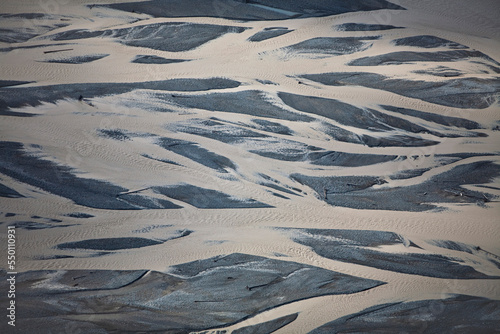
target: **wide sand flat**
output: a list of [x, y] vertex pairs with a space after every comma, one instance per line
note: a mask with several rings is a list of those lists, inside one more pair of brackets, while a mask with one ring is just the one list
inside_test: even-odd
[[[300, 8], [213, 1], [197, 9], [208, 14], [196, 17], [189, 1], [173, 15], [129, 1], [72, 1], [48, 5], [35, 1], [7, 1], [1, 5], [0, 71], [0, 208], [2, 245], [7, 243], [7, 225], [16, 225], [19, 305], [50, 300], [36, 311], [28, 307], [18, 312], [18, 327], [35, 332], [58, 326], [94, 332], [176, 330], [181, 333], [223, 330], [244, 333], [327, 333], [333, 330], [375, 330], [384, 322], [386, 330], [401, 331], [406, 320], [414, 331], [463, 326], [472, 332], [497, 328], [500, 293], [500, 237], [499, 78], [500, 68], [499, 9], [494, 1], [419, 1], [398, 1], [405, 10], [393, 8], [336, 14]], [[369, 309], [378, 321], [337, 319]], [[471, 319], [481, 316], [487, 320], [478, 328]], [[401, 303], [392, 306], [379, 310], [382, 304]]]

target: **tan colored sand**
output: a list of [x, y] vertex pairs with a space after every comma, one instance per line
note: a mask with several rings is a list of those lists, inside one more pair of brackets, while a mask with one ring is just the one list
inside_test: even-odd
[[[477, 245], [493, 254], [500, 254], [499, 203], [491, 203], [487, 209], [474, 206], [449, 206], [449, 211], [416, 213], [355, 210], [330, 206], [316, 199], [312, 193], [291, 202], [277, 198], [250, 181], [258, 171], [273, 170], [280, 181], [287, 182], [284, 176], [308, 165], [299, 163], [278, 165], [274, 160], [256, 157], [237, 147], [206, 139], [204, 148], [224, 151], [239, 167], [238, 173], [247, 179], [237, 183], [222, 179], [186, 158], [182, 161], [186, 167], [162, 164], [142, 157], [146, 146], [150, 155], [168, 158], [166, 151], [139, 141], [125, 147], [97, 136], [95, 130], [111, 122], [112, 127], [130, 129], [137, 132], [162, 133], [171, 137], [189, 140], [191, 135], [166, 131], [163, 124], [190, 119], [191, 115], [151, 113], [138, 109], [115, 106], [113, 99], [101, 98], [94, 101], [96, 108], [71, 100], [24, 109], [23, 112], [43, 113], [44, 117], [28, 118], [0, 117], [0, 140], [36, 143], [42, 146], [47, 157], [86, 172], [82, 177], [101, 179], [132, 189], [183, 181], [189, 170], [190, 183], [202, 187], [208, 183], [232, 195], [257, 199], [277, 207], [272, 209], [202, 210], [183, 204], [184, 209], [124, 212], [82, 208], [66, 200], [2, 176], [4, 184], [32, 197], [22, 200], [2, 199], [3, 212], [25, 212], [48, 218], [55, 213], [86, 212], [94, 213], [96, 218], [81, 220], [79, 225], [58, 229], [49, 229], [30, 232], [19, 230], [19, 271], [43, 269], [147, 269], [165, 271], [169, 266], [223, 254], [238, 252], [270, 257], [287, 255], [279, 259], [299, 262], [362, 277], [386, 281], [387, 285], [354, 295], [321, 297], [289, 304], [260, 314], [230, 329], [263, 322], [299, 311], [299, 319], [277, 333], [304, 333], [341, 316], [357, 312], [371, 305], [394, 301], [444, 297], [449, 294], [458, 293], [500, 299], [500, 288], [497, 280], [449, 280], [401, 274], [322, 258], [306, 247], [292, 242], [272, 227], [352, 229], [392, 231], [409, 238], [429, 251], [449, 255], [454, 252], [428, 245], [426, 240], [443, 239]], [[318, 36], [357, 36], [372, 33], [335, 31], [332, 26], [347, 22], [390, 24], [409, 28], [384, 32], [381, 44], [354, 57], [374, 55], [389, 52], [391, 39], [419, 34], [431, 34], [473, 47], [498, 60], [500, 56], [497, 1], [476, 1], [472, 7], [469, 1], [401, 1], [401, 5], [409, 10], [346, 14], [332, 17], [289, 20], [284, 24], [296, 31], [259, 43], [250, 43], [246, 39], [262, 28], [284, 25], [282, 21], [253, 22], [245, 23], [212, 18], [166, 19], [158, 18], [132, 23], [116, 16], [113, 10], [91, 10], [81, 5], [98, 1], [76, 1], [53, 8], [53, 14], [69, 15], [71, 25], [46, 34], [79, 28], [94, 29], [135, 26], [151, 22], [189, 22], [232, 25], [253, 28], [241, 34], [229, 34], [191, 51], [176, 53], [128, 47], [106, 38], [78, 42], [64, 57], [93, 53], [110, 53], [109, 57], [83, 65], [44, 63], [50, 57], [42, 52], [56, 47], [36, 48], [1, 55], [0, 79], [37, 81], [33, 86], [59, 83], [128, 82], [221, 76], [241, 81], [243, 85], [230, 91], [263, 88], [255, 79], [268, 80], [278, 84], [264, 86], [271, 98], [279, 91], [336, 99], [356, 105], [397, 104], [410, 108], [420, 108], [452, 116], [468, 118], [486, 124], [498, 119], [498, 105], [480, 111], [443, 107], [385, 92], [359, 88], [298, 85], [295, 74], [353, 70], [345, 64], [354, 56], [332, 57], [314, 60], [294, 57], [279, 48]], [[78, 258], [39, 261], [40, 255], [47, 256], [58, 254], [54, 246], [60, 243], [95, 238], [138, 236], [132, 232], [149, 225], [175, 224], [155, 234], [183, 228], [196, 231], [191, 236], [152, 247], [114, 253], [104, 257]], [[490, 137], [478, 138], [472, 143], [459, 139], [446, 139], [436, 148], [370, 148], [332, 141], [325, 145], [325, 139], [310, 129], [282, 122], [291, 126], [304, 143], [349, 152], [424, 156], [430, 154], [461, 152], [496, 152], [500, 143], [499, 132], [484, 130]], [[311, 175], [388, 175], [401, 169], [401, 162], [347, 169], [326, 167], [322, 170], [309, 171]], [[370, 72], [401, 78], [411, 78], [413, 70], [421, 69], [426, 65], [417, 63], [413, 65], [369, 67]], [[129, 61], [137, 54], [195, 60], [170, 66], [133, 64]], [[38, 1], [9, 1], [2, 1], [2, 12], [17, 13], [43, 11]], [[412, 180], [391, 181], [387, 186], [405, 185], [426, 180], [438, 171], [481, 159], [471, 158], [432, 171]], [[498, 275], [499, 271], [485, 262], [471, 264], [480, 271]], [[39, 39], [21, 45], [45, 44], [48, 40]], [[246, 120], [252, 117], [237, 115], [234, 120]], [[403, 253], [406, 249], [385, 249]], [[98, 12], [112, 17], [97, 17]], [[91, 22], [80, 17], [90, 17], [95, 21]], [[198, 110], [201, 117], [209, 113]], [[468, 65], [458, 63], [466, 71]]]

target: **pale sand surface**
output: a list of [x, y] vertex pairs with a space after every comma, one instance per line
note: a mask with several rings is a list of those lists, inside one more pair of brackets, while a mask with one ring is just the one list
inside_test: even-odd
[[[182, 209], [115, 210], [75, 204], [75, 199], [54, 195], [50, 189], [2, 172], [0, 182], [26, 198], [0, 198], [3, 225], [36, 220], [55, 228], [17, 229], [18, 272], [37, 270], [150, 270], [168, 273], [172, 266], [232, 253], [241, 253], [309, 265], [388, 284], [352, 294], [314, 297], [263, 311], [223, 329], [230, 331], [296, 313], [297, 319], [274, 333], [307, 333], [335, 319], [384, 303], [445, 298], [457, 294], [500, 300], [498, 256], [500, 252], [499, 204], [500, 182], [498, 174], [488, 182], [468, 182], [461, 188], [481, 197], [469, 200], [468, 194], [441, 195], [433, 210], [392, 211], [328, 205], [322, 193], [289, 177], [296, 173], [312, 177], [373, 176], [385, 181], [373, 186], [374, 191], [419, 185], [461, 166], [484, 162], [500, 163], [498, 152], [500, 141], [498, 100], [485, 107], [452, 107], [403, 94], [357, 85], [328, 85], [301, 77], [307, 74], [354, 72], [376, 73], [392, 79], [438, 82], [454, 79], [414, 73], [444, 65], [462, 73], [458, 78], [497, 80], [489, 94], [498, 96], [498, 74], [482, 63], [464, 59], [458, 61], [416, 62], [376, 66], [349, 66], [354, 59], [402, 51], [423, 52], [446, 51], [446, 47], [431, 49], [394, 45], [391, 40], [418, 35], [432, 35], [464, 45], [500, 62], [499, 7], [495, 1], [415, 1], [398, 1], [405, 11], [387, 10], [272, 21], [240, 21], [209, 17], [163, 18], [99, 7], [89, 8], [85, 4], [106, 4], [112, 1], [75, 1], [52, 8], [53, 22], [67, 24], [14, 46], [50, 45], [0, 53], [0, 79], [32, 82], [20, 87], [38, 87], [63, 84], [136, 83], [159, 80], [225, 78], [240, 82], [240, 86], [199, 91], [130, 89], [107, 96], [84, 96], [86, 101], [79, 101], [77, 92], [30, 106], [18, 107], [9, 110], [38, 115], [34, 117], [0, 116], [0, 141], [23, 143], [25, 150], [36, 157], [72, 168], [77, 178], [109, 182], [122, 188], [119, 192], [136, 191], [150, 199], [165, 199]], [[372, 247], [385, 254], [432, 254], [455, 258], [489, 279], [440, 278], [404, 273], [326, 258], [277, 228], [366, 230], [393, 232], [421, 247], [408, 249], [403, 243]], [[360, 136], [384, 137], [385, 133], [315, 116], [280, 101], [278, 92], [337, 100], [363, 109], [374, 109], [449, 136], [438, 137], [430, 133], [412, 133], [397, 129], [390, 133], [440, 142], [430, 146], [369, 146], [334, 138], [321, 130], [325, 122]], [[227, 33], [187, 52], [172, 52], [126, 45], [135, 35], [126, 35], [120, 43], [109, 37], [54, 41], [52, 35], [75, 29], [99, 30], [136, 28], [151, 23], [185, 22], [246, 28], [241, 33]], [[255, 90], [264, 92], [265, 100], [283, 112], [316, 117], [312, 122], [270, 118], [223, 110], [221, 105], [206, 109], [185, 107], [197, 98], [205, 104], [207, 94], [242, 93]], [[300, 150], [307, 146], [348, 153], [389, 155], [401, 158], [382, 163], [355, 167], [313, 165], [309, 159], [279, 160], [254, 152]], [[263, 208], [199, 208], [179, 198], [162, 196], [154, 187], [175, 185], [181, 183], [218, 191], [239, 200], [251, 199], [272, 207]], [[147, 247], [109, 252], [103, 257], [91, 250], [62, 250], [57, 245], [91, 239], [139, 237], [164, 240], [183, 229], [193, 232], [188, 236]], [[381, 36], [364, 42], [372, 47], [337, 56], [295, 51], [288, 46], [316, 37], [364, 37]], [[162, 148], [156, 141], [164, 137], [195, 143], [209, 151], [230, 159], [237, 169], [216, 170], [185, 155]], [[248, 139], [232, 142], [177, 129], [212, 117], [223, 121], [229, 135], [235, 124], [264, 136], [273, 136], [273, 140]], [[409, 115], [384, 110], [382, 104], [475, 121], [480, 125], [476, 130], [443, 125]], [[8, 1], [0, 5], [2, 13], [44, 13], [38, 1]], [[338, 31], [333, 27], [345, 23], [385, 24], [405, 28], [380, 31]], [[270, 27], [287, 27], [291, 32], [259, 42], [248, 41], [253, 34]], [[138, 54], [190, 61], [162, 65], [131, 63]], [[252, 123], [255, 118], [278, 123], [290, 129], [294, 135], [272, 133]], [[448, 240], [478, 247], [480, 251], [470, 253], [436, 246], [432, 240]], [[109, 56], [82, 64], [53, 63], [47, 61], [100, 54]], [[101, 135], [100, 129], [126, 130], [127, 140], [117, 140]], [[421, 175], [403, 179], [391, 178], [396, 172], [425, 168]], [[267, 181], [258, 174], [266, 174], [292, 194], [262, 186]], [[94, 216], [86, 219], [68, 217], [76, 211]], [[19, 26], [14, 20], [0, 20], [0, 27]], [[475, 153], [462, 159], [451, 159], [450, 154]], [[49, 219], [60, 219], [68, 227], [59, 227]], [[42, 52], [68, 48], [72, 50], [46, 54]], [[0, 49], [15, 45], [0, 42]], [[484, 61], [491, 66], [499, 68], [494, 62]], [[67, 254], [71, 258], [53, 258]], [[474, 136], [474, 131], [488, 136]]]

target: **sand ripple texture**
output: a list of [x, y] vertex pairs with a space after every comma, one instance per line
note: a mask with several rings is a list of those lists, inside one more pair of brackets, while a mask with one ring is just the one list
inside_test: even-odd
[[[500, 288], [500, 152], [500, 46], [497, 2], [488, 0], [470, 1], [285, 1], [188, 0], [108, 1], [5, 1], [0, 6], [0, 235], [5, 246], [9, 224], [17, 227], [18, 333], [120, 333], [131, 332], [192, 333], [237, 333], [437, 332], [492, 333], [499, 328]], [[2, 320], [1, 333], [16, 332]], [[7, 281], [2, 279], [0, 291], [8, 291]]]

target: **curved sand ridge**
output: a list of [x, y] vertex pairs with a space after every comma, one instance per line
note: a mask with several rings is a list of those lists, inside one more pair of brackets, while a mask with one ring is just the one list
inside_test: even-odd
[[[408, 322], [412, 329], [466, 327], [472, 332], [497, 328], [496, 319], [476, 324], [472, 319], [493, 317], [499, 306], [500, 249], [498, 221], [500, 188], [498, 99], [500, 63], [498, 32], [493, 1], [483, 0], [471, 9], [463, 0], [452, 7], [443, 1], [420, 3], [374, 1], [367, 8], [360, 2], [321, 4], [315, 1], [303, 3], [219, 1], [156, 1], [141, 2], [77, 2], [49, 7], [38, 2], [6, 3], [0, 26], [6, 31], [0, 45], [0, 119], [0, 190], [3, 226], [17, 226], [20, 303], [25, 329], [34, 332], [54, 327], [101, 332], [116, 330], [257, 333], [323, 333], [335, 328], [363, 331], [378, 330], [370, 316], [392, 324], [395, 332]], [[58, 296], [38, 310], [27, 307], [56, 292]], [[55, 306], [64, 298], [66, 309]]]

